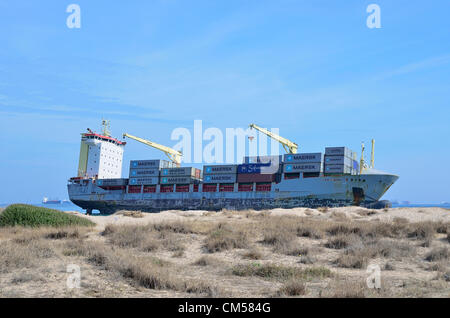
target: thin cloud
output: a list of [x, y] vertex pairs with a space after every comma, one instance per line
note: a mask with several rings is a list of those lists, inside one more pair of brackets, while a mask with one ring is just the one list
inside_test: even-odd
[[450, 55], [445, 55], [443, 56], [435, 57], [427, 59], [417, 62], [406, 65], [385, 73], [375, 78], [375, 80], [381, 80], [401, 75], [403, 75], [415, 72], [426, 69], [432, 68], [446, 64], [450, 63]]

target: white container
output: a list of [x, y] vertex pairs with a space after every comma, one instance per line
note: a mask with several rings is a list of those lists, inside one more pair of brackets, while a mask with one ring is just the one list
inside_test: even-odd
[[325, 155], [324, 161], [325, 165], [329, 165], [327, 164], [334, 165], [343, 165], [351, 167], [353, 166], [353, 160], [350, 158], [342, 155], [338, 156]]
[[190, 176], [198, 178], [202, 177], [201, 176], [201, 170], [191, 167], [182, 167], [178, 168], [165, 168], [161, 170], [160, 175], [161, 177], [166, 176], [170, 177], [173, 176]]
[[282, 162], [282, 155], [272, 155], [268, 156], [248, 156], [244, 157], [244, 163], [250, 164], [255, 163], [264, 163], [281, 164]]
[[324, 168], [324, 173], [329, 174], [351, 174], [352, 172], [352, 168], [348, 166], [342, 165], [325, 165]]
[[345, 147], [326, 147], [325, 150], [325, 155], [336, 156], [345, 156], [349, 158], [353, 158], [353, 153], [349, 148]]

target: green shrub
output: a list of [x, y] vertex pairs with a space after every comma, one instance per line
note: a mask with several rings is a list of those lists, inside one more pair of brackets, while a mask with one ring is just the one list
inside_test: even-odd
[[67, 214], [61, 211], [29, 205], [21, 204], [15, 204], [7, 207], [0, 215], [0, 227], [17, 226], [33, 227], [48, 226], [54, 227], [75, 226], [92, 226], [96, 224], [87, 219], [73, 215]]

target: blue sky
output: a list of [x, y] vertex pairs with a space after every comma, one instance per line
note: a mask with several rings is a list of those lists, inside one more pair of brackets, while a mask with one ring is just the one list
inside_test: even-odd
[[[192, 128], [194, 119], [202, 119], [204, 128], [246, 127], [251, 121], [266, 127], [279, 127], [281, 134], [297, 142], [303, 152], [323, 151], [324, 147], [345, 145], [359, 152], [361, 142], [376, 138], [376, 168], [398, 174], [400, 178], [385, 198], [423, 202], [450, 201], [449, 127], [450, 75], [450, 26], [448, 1], [368, 1], [282, 0], [196, 1], [192, 0], [118, 1], [46, 1], [0, 1], [0, 126], [1, 166], [0, 202], [37, 202], [44, 196], [67, 198], [66, 180], [76, 174], [80, 135], [88, 127], [97, 130], [102, 117], [110, 119], [113, 134], [118, 137], [125, 131], [168, 145], [176, 144], [169, 137], [175, 127]], [[162, 153], [130, 141], [126, 147], [124, 169], [126, 175], [129, 159], [164, 158]], [[370, 29], [366, 27], [367, 5], [377, 3], [381, 9], [381, 29]], [[81, 6], [81, 29], [68, 29], [66, 8], [71, 2]]]

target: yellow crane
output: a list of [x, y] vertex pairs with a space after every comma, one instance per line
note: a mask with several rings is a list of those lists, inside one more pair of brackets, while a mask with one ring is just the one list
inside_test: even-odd
[[125, 133], [124, 132], [123, 137], [123, 138], [127, 137], [152, 147], [162, 151], [167, 155], [169, 159], [179, 167], [181, 163], [181, 159], [182, 153], [169, 147], [141, 138]]
[[295, 143], [287, 139], [275, 134], [264, 128], [258, 126], [254, 124], [250, 124], [249, 128], [257, 130], [260, 132], [281, 143], [286, 152], [292, 154], [296, 154], [298, 149], [298, 145]]

